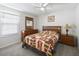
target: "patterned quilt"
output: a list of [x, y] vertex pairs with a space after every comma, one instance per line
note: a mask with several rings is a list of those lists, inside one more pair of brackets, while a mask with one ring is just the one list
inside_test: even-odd
[[39, 49], [37, 50], [42, 50], [40, 51], [44, 52], [48, 55], [52, 55], [51, 50], [52, 49], [53, 50], [56, 42], [58, 41], [59, 35], [58, 36], [57, 32], [53, 31], [45, 31], [31, 35], [25, 37], [24, 42], [33, 47]]

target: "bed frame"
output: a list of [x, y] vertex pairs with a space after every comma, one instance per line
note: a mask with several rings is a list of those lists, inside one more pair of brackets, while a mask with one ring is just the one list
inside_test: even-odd
[[[22, 48], [28, 48], [32, 50], [42, 56], [46, 56], [46, 53], [43, 52], [38, 50], [39, 49], [34, 48], [22, 41]], [[56, 31], [61, 35], [61, 26], [43, 26], [43, 31], [47, 30], [47, 31], [51, 30], [52, 31]], [[52, 52], [51, 52], [53, 56], [55, 51], [55, 46], [53, 51], [52, 49]], [[59, 40], [60, 38], [61, 36], [59, 36]], [[57, 44], [56, 43], [56, 45], [57, 45]]]
[[46, 30], [50, 31], [48, 30], [52, 31], [55, 31], [61, 33], [61, 26], [43, 26], [43, 31]]

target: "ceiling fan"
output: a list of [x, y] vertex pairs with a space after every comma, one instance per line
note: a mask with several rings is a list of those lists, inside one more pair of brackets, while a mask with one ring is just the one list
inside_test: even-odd
[[35, 7], [40, 9], [41, 11], [45, 11], [47, 6], [48, 6], [48, 3], [41, 3], [38, 5], [34, 5]]

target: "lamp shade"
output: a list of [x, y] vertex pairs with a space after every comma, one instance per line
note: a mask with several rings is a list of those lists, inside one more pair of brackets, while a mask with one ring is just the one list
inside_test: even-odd
[[65, 29], [69, 29], [72, 28], [71, 25], [67, 24], [65, 25]]

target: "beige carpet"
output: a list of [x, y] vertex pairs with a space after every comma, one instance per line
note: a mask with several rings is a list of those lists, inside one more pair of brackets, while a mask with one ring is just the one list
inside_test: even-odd
[[[3, 48], [0, 49], [0, 56], [39, 56], [38, 53], [36, 53], [29, 49], [22, 48], [20, 43], [19, 43], [17, 44], [16, 44]], [[54, 56], [79, 56], [79, 49], [77, 49], [77, 48], [65, 45], [59, 43], [56, 48], [56, 52], [55, 52]]]

